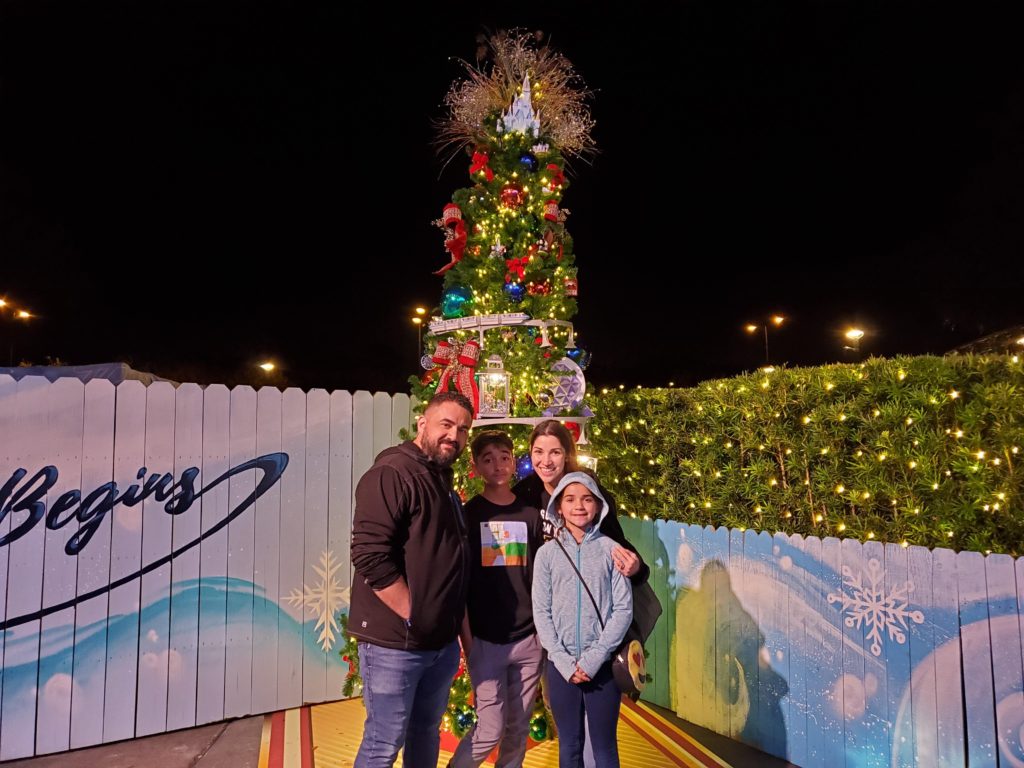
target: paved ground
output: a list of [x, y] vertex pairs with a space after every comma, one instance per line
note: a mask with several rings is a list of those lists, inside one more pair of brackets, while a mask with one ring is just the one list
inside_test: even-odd
[[[260, 763], [262, 741], [265, 737], [263, 715], [65, 753], [2, 763], [2, 768], [265, 768], [267, 762]], [[652, 707], [664, 718], [696, 740], [731, 768], [787, 768], [790, 764], [681, 720], [666, 710]], [[268, 754], [264, 748], [264, 761]]]
[[259, 761], [263, 715], [238, 720], [53, 755], [1, 763], [4, 768], [257, 768]]

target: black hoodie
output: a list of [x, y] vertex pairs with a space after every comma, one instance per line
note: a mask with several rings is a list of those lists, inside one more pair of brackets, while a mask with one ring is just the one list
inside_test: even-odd
[[[438, 650], [457, 638], [465, 610], [469, 568], [469, 548], [461, 508], [452, 489], [452, 472], [431, 462], [416, 444], [409, 441], [382, 452], [357, 484], [351, 549], [352, 563], [355, 571], [348, 628], [353, 637], [380, 646], [409, 650]], [[411, 616], [408, 624], [379, 599], [374, 590], [387, 587], [403, 576], [410, 590]]]

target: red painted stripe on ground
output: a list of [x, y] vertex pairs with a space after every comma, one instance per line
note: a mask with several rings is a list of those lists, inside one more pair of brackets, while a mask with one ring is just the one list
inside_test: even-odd
[[310, 711], [309, 707], [305, 706], [300, 709], [300, 729], [301, 751], [301, 768], [314, 768], [312, 733]]
[[285, 714], [283, 711], [272, 714], [271, 718], [270, 756], [268, 768], [283, 768], [284, 762], [284, 736]]
[[656, 739], [644, 730], [635, 726], [627, 718], [623, 721], [632, 728], [639, 735], [672, 761], [672, 764], [681, 768], [689, 768], [685, 762], [683, 762], [679, 756], [673, 753]]
[[627, 698], [623, 698], [623, 703], [633, 712], [664, 734], [669, 737], [679, 746], [698, 760], [701, 764], [710, 768], [721, 768], [721, 764], [711, 759], [685, 737], [681, 737], [678, 733], [673, 733], [667, 730], [664, 724], [656, 719], [645, 710]]

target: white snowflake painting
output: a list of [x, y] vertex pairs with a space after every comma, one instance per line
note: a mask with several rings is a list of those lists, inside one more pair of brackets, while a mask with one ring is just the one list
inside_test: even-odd
[[343, 587], [335, 576], [342, 564], [334, 559], [332, 552], [326, 551], [321, 554], [319, 564], [312, 567], [320, 579], [314, 586], [304, 585], [302, 591], [295, 589], [284, 599], [293, 606], [302, 608], [318, 617], [315, 629], [320, 630], [318, 641], [325, 652], [331, 651], [336, 639], [336, 634], [340, 629], [335, 618], [340, 608], [348, 603], [348, 589]]
[[906, 581], [901, 586], [893, 585], [887, 595], [883, 585], [885, 572], [878, 560], [873, 558], [868, 561], [866, 571], [854, 575], [848, 566], [842, 567], [844, 586], [850, 587], [851, 595], [844, 592], [827, 594], [828, 604], [841, 602], [843, 612], [848, 614], [844, 621], [846, 626], [852, 628], [868, 627], [867, 639], [871, 641], [871, 653], [877, 657], [881, 655], [882, 630], [887, 631], [889, 639], [901, 644], [906, 643], [906, 633], [912, 621], [921, 625], [924, 621], [924, 613], [919, 610], [910, 610], [909, 595], [915, 589], [912, 581]]

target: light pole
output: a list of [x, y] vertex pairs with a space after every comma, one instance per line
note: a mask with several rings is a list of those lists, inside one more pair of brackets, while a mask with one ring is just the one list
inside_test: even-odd
[[[9, 302], [4, 299], [0, 299], [0, 312], [7, 310], [10, 311], [12, 318], [26, 322], [34, 317], [29, 311], [13, 307]], [[9, 360], [8, 365], [13, 367], [14, 336], [12, 332], [9, 344]]]
[[415, 315], [411, 318], [411, 322], [417, 327], [417, 344], [416, 353], [418, 359], [422, 353], [422, 327], [427, 309], [421, 306], [417, 306], [415, 309]]
[[768, 329], [770, 324], [776, 327], [780, 327], [786, 319], [782, 316], [777, 314], [769, 317], [760, 325], [751, 323], [745, 326], [745, 330], [750, 334], [756, 333], [759, 329], [763, 330], [763, 334], [765, 355], [765, 365], [771, 365], [770, 361], [768, 339]]

